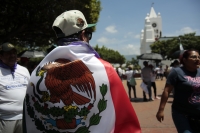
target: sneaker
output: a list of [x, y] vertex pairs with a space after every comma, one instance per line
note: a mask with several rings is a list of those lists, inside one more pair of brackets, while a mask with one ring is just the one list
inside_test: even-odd
[[161, 99], [161, 98], [157, 96], [157, 97], [154, 98], [156, 99]]

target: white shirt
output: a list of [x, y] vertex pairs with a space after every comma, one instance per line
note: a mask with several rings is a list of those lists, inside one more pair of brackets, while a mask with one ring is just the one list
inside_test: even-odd
[[155, 70], [157, 73], [158, 75], [160, 72], [160, 68], [158, 67], [156, 67]]
[[132, 76], [134, 73], [134, 71], [133, 70], [129, 70], [125, 72], [125, 75], [127, 76], [127, 80], [129, 83]]
[[118, 71], [119, 75], [122, 76], [123, 71], [122, 70], [119, 66]]
[[27, 69], [26, 68], [19, 65], [17, 65], [17, 67], [14, 73], [14, 78], [13, 76], [10, 69], [7, 69], [0, 67], [0, 119], [9, 120], [15, 120], [22, 119], [23, 103], [25, 96], [27, 87], [30, 77], [30, 75]]

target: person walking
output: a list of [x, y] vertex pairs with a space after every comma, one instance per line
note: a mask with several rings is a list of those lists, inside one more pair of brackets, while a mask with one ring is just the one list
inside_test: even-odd
[[169, 74], [169, 69], [170, 69], [168, 65], [166, 65], [166, 68], [164, 70], [164, 75], [167, 80], [168, 72]]
[[0, 132], [3, 133], [23, 133], [22, 126], [22, 119], [23, 103], [25, 96], [27, 87], [30, 77], [29, 71], [24, 67], [18, 64], [17, 63], [17, 51], [14, 45], [8, 42], [7, 42], [0, 45]]
[[[155, 79], [156, 81], [156, 71], [154, 69], [153, 65], [150, 64], [149, 67], [150, 67], [152, 71], [151, 76], [151, 87], [153, 87], [154, 91], [154, 99], [159, 99], [161, 98], [157, 96], [157, 89]], [[152, 97], [152, 99], [153, 99], [153, 98]]]
[[170, 93], [173, 88], [175, 92], [174, 95], [174, 99], [172, 105], [172, 118], [178, 132], [179, 133], [195, 133], [200, 132], [200, 102], [199, 98], [200, 86], [199, 78], [200, 80], [200, 71], [199, 67], [200, 63], [200, 56], [198, 51], [193, 49], [190, 49], [185, 51], [180, 59], [181, 67], [177, 67], [172, 69], [169, 74], [167, 78], [166, 84], [163, 92], [157, 114], [156, 115], [158, 121], [162, 122], [164, 119], [164, 109]]
[[125, 74], [127, 78], [127, 84], [129, 97], [130, 101], [132, 99], [131, 94], [131, 87], [133, 90], [134, 98], [137, 98], [136, 93], [136, 89], [135, 85], [137, 84], [131, 85], [130, 82], [131, 78], [134, 78], [134, 75], [135, 73], [129, 65], [127, 72], [126, 70]]
[[70, 10], [64, 12], [56, 18], [52, 26], [58, 40], [58, 46], [49, 53], [37, 66], [32, 73], [30, 80], [31, 84], [27, 90], [24, 111], [24, 133], [53, 132], [72, 132], [109, 133], [113, 132], [118, 133], [122, 132], [133, 133], [140, 133], [141, 131], [140, 125], [134, 110], [127, 95], [121, 80], [112, 65], [100, 58], [99, 54], [90, 46], [89, 41], [92, 37], [91, 27], [95, 26], [97, 24], [88, 24], [82, 12], [78, 10]]
[[159, 74], [160, 79], [163, 80], [164, 72], [162, 65], [160, 65]]
[[159, 79], [160, 77], [160, 66], [156, 66], [155, 70], [156, 72], [156, 79]]
[[143, 100], [146, 101], [153, 101], [152, 97], [151, 86], [151, 75], [152, 71], [150, 67], [148, 66], [148, 62], [146, 61], [143, 62], [144, 67], [141, 71], [141, 76], [144, 84], [148, 85], [147, 86], [149, 97], [149, 99], [147, 100], [145, 92], [143, 90]]
[[117, 67], [119, 68], [116, 68], [116, 71], [121, 80], [123, 81], [123, 76], [122, 78], [123, 73], [123, 69], [122, 71], [121, 67]]

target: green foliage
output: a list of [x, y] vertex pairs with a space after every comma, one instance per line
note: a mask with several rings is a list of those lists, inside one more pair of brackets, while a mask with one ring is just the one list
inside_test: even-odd
[[[66, 10], [70, 10], [75, 9], [82, 11], [85, 16], [88, 23], [97, 23], [101, 9], [101, 4], [100, 0], [80, 0], [82, 1], [76, 0], [35, 0], [3, 0], [5, 1], [0, 0], [0, 7], [1, 10], [0, 15], [0, 39], [1, 37], [0, 43], [6, 42], [8, 41], [14, 44], [19, 46], [32, 48], [37, 46], [44, 47], [49, 45], [54, 42], [56, 38], [53, 30], [52, 29], [52, 25], [56, 17]], [[96, 28], [91, 29], [94, 31]]]
[[[184, 49], [189, 49], [194, 48], [192, 49], [200, 50], [200, 36], [195, 36], [195, 33], [189, 33], [191, 34], [186, 34], [182, 36], [183, 35], [176, 37], [175, 37], [172, 39], [164, 41], [157, 41], [154, 43], [150, 45], [152, 52], [153, 53], [160, 53], [162, 56], [168, 58], [166, 59], [170, 59], [170, 56], [176, 51], [180, 50], [179, 45], [180, 47], [180, 43], [181, 43]], [[179, 39], [180, 37], [180, 41]]]
[[139, 65], [139, 60], [134, 58], [133, 57], [131, 61], [127, 61], [126, 63], [126, 67], [129, 67], [127, 66], [133, 65], [135, 67], [132, 69], [140, 69], [141, 67]]
[[88, 127], [84, 126], [79, 128], [77, 128], [79, 129], [74, 132], [76, 133], [89, 133]]
[[99, 54], [101, 57], [103, 59], [111, 63], [117, 63], [121, 64], [125, 63], [125, 58], [123, 55], [119, 55], [121, 54], [117, 51], [115, 51], [111, 49], [109, 49], [104, 46], [103, 46], [100, 48], [97, 44], [94, 48]]
[[103, 97], [106, 95], [107, 91], [107, 85], [103, 84], [102, 85], [101, 87], [100, 85], [100, 91]]
[[43, 57], [40, 57], [36, 58], [32, 58], [26, 59], [28, 60], [24, 62], [22, 61], [18, 62], [19, 64], [27, 68], [29, 70], [30, 74], [35, 68], [43, 59]]
[[93, 114], [91, 118], [90, 119], [90, 123], [92, 123], [92, 125], [98, 125], [100, 121], [102, 116], [99, 115], [99, 113], [97, 114]]

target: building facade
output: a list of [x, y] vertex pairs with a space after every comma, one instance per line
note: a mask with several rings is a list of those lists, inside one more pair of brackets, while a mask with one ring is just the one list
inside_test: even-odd
[[150, 45], [160, 38], [161, 36], [162, 38], [162, 20], [161, 15], [159, 12], [157, 15], [153, 7], [151, 7], [150, 13], [147, 13], [147, 15], [145, 19], [145, 22], [144, 29], [141, 30], [140, 41], [140, 54], [149, 53], [151, 53]]

